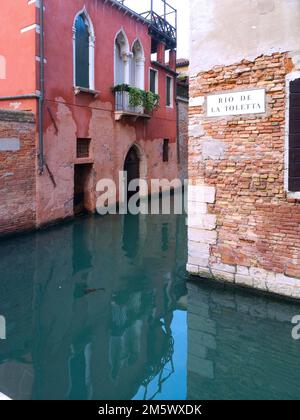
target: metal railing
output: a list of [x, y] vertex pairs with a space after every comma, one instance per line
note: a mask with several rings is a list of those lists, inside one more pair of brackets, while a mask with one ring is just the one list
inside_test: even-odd
[[123, 7], [133, 11], [136, 14], [141, 17], [147, 22], [148, 22], [152, 33], [162, 35], [164, 36], [170, 48], [175, 48], [177, 43], [177, 10], [172, 6], [165, 0], [149, 0], [149, 10], [144, 12], [138, 11], [138, 6], [133, 6], [131, 0], [114, 0], [118, 3]]
[[139, 114], [144, 114], [144, 108], [140, 106], [136, 107], [134, 107], [130, 105], [129, 92], [123, 91], [119, 91], [115, 92], [115, 111], [121, 112], [125, 112]]

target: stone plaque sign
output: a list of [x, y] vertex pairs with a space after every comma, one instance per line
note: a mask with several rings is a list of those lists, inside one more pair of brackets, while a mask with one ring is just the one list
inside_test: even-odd
[[13, 151], [11, 152], [19, 151], [20, 149], [20, 140], [17, 138], [0, 138], [0, 152], [4, 152]]
[[229, 116], [249, 114], [257, 114], [266, 112], [266, 94], [265, 89], [257, 89], [253, 90], [225, 93], [226, 94], [211, 95], [207, 96], [207, 116], [210, 117]]

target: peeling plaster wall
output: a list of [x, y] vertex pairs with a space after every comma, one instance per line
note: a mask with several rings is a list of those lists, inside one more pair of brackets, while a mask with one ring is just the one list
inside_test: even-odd
[[119, 172], [123, 170], [126, 156], [132, 144], [137, 144], [146, 163], [146, 180], [166, 178], [172, 180], [178, 176], [177, 155], [175, 142], [170, 144], [169, 159], [168, 163], [163, 162], [162, 155], [163, 138], [159, 137], [151, 139], [139, 135], [136, 125], [114, 120], [111, 104], [102, 102], [98, 99], [95, 103], [96, 108], [91, 109], [87, 125], [80, 123], [81, 115], [85, 116], [86, 110], [65, 104], [63, 98], [56, 98], [56, 103], [49, 105], [57, 127], [57, 133], [53, 124], [49, 123], [48, 127], [45, 133], [45, 155], [47, 166], [53, 176], [56, 186], [52, 182], [47, 168], [42, 176], [37, 177], [37, 222], [38, 226], [73, 216], [74, 174], [74, 166], [81, 162], [76, 157], [76, 141], [77, 137], [91, 138], [90, 157], [86, 162], [91, 164], [92, 169], [89, 184], [88, 210], [95, 211], [97, 198], [96, 187], [98, 181], [105, 178], [114, 180], [117, 186], [119, 185]]
[[209, 69], [216, 65], [228, 65], [246, 59], [252, 60], [262, 54], [270, 54], [277, 52], [296, 51], [300, 50], [300, 4], [299, 0], [190, 0], [191, 14], [191, 54], [190, 73], [195, 74]]
[[[136, 142], [147, 164], [147, 178], [166, 178], [170, 180], [178, 176], [176, 145], [176, 115], [175, 96], [173, 107], [166, 107], [166, 77], [170, 72], [158, 66], [158, 78], [159, 92], [161, 99], [159, 108], [154, 111], [151, 119], [134, 121], [115, 121], [114, 109], [115, 99], [112, 89], [114, 82], [114, 43], [116, 35], [122, 28], [125, 32], [131, 49], [136, 39], [141, 41], [145, 54], [145, 89], [149, 90], [149, 68], [154, 66], [151, 62], [151, 39], [147, 25], [104, 0], [73, 0], [67, 2], [63, 0], [44, 0], [45, 10], [45, 48], [44, 155], [46, 163], [44, 173], [36, 176], [37, 222], [38, 226], [73, 216], [74, 178], [74, 166], [79, 163], [76, 158], [76, 138], [91, 138], [91, 156], [86, 163], [93, 166], [87, 182], [87, 197], [84, 202], [88, 210], [95, 211], [96, 201], [96, 183], [102, 178], [109, 178], [118, 181], [118, 174], [123, 168], [126, 155], [131, 146]], [[0, 21], [0, 87], [1, 95], [16, 95], [34, 93], [39, 90], [39, 53], [38, 2], [30, 2], [23, 0], [4, 3]], [[99, 92], [99, 96], [84, 93], [74, 94], [73, 26], [75, 17], [84, 5], [93, 23], [95, 31], [95, 90]], [[30, 110], [37, 116], [37, 101], [32, 99], [17, 99], [19, 100], [1, 102], [1, 107], [9, 109]], [[164, 138], [170, 140], [169, 163], [164, 163], [162, 156]], [[176, 63], [174, 51], [170, 55], [174, 62], [173, 71]], [[15, 46], [19, 47], [17, 56]]]

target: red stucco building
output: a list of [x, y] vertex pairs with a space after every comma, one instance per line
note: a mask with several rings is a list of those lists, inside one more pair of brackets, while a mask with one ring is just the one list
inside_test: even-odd
[[[17, 0], [3, 3], [0, 18], [0, 108], [13, 111], [30, 111], [35, 119], [36, 161], [32, 160], [36, 176], [34, 208], [36, 226], [73, 216], [74, 212], [83, 206], [90, 211], [95, 211], [97, 197], [96, 184], [100, 179], [109, 178], [118, 181], [119, 173], [125, 166], [143, 179], [160, 178], [175, 179], [178, 175], [178, 152], [176, 122], [176, 25], [170, 25], [168, 16], [176, 15], [176, 11], [166, 5], [168, 15], [159, 16], [152, 10], [148, 13], [140, 15], [130, 10], [120, 1], [106, 0], [35, 0]], [[128, 92], [113, 92], [111, 88], [125, 84], [160, 95], [160, 107], [149, 111], [142, 106], [133, 106]], [[18, 150], [1, 148], [0, 161], [4, 164], [15, 153], [22, 153], [23, 145], [21, 141]], [[5, 132], [6, 145], [11, 136]], [[0, 180], [0, 192], [4, 187], [4, 182]], [[23, 200], [34, 200], [30, 195]]]

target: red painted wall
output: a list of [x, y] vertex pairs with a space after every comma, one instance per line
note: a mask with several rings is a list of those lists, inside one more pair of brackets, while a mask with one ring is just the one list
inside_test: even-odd
[[[146, 56], [145, 71], [145, 90], [149, 89], [149, 67], [153, 67], [151, 63], [151, 38], [148, 34], [147, 26], [118, 10], [102, 0], [73, 0], [69, 2], [62, 0], [44, 0], [45, 8], [45, 75], [46, 99], [52, 101], [62, 97], [66, 103], [81, 106], [93, 107], [93, 97], [86, 95], [75, 96], [73, 89], [73, 59], [72, 28], [75, 15], [85, 5], [93, 23], [96, 37], [95, 56], [95, 89], [101, 91], [101, 101], [114, 103], [114, 97], [111, 91], [114, 81], [114, 40], [117, 33], [122, 27], [125, 31], [131, 47], [137, 36], [142, 42]], [[21, 33], [22, 29], [38, 22], [39, 9], [35, 7], [35, 3], [29, 4], [27, 0], [16, 0], [12, 3], [5, 1], [1, 8], [0, 21], [0, 54], [6, 58], [6, 80], [0, 80], [0, 96], [31, 94], [39, 90], [39, 63], [35, 60], [38, 55], [39, 34], [34, 30]], [[146, 124], [146, 138], [166, 137], [174, 140], [176, 136], [176, 129], [173, 124], [176, 119], [175, 103], [173, 109], [166, 108], [166, 78], [167, 72], [159, 68], [159, 93], [161, 97], [161, 108], [154, 112], [154, 117]], [[35, 110], [35, 101], [30, 100], [19, 100], [19, 109], [28, 109]], [[145, 136], [144, 123], [137, 123], [137, 131], [141, 137]], [[9, 102], [0, 102], [0, 108], [12, 108], [16, 105]], [[81, 114], [77, 124], [85, 125]], [[86, 111], [86, 118], [90, 115]]]
[[[73, 215], [74, 179], [75, 165], [86, 163], [92, 166], [86, 187], [87, 191], [86, 205], [89, 210], [95, 210], [97, 197], [96, 188], [97, 182], [103, 178], [113, 179], [118, 183], [119, 171], [123, 171], [125, 158], [130, 147], [135, 144], [139, 147], [141, 155], [141, 177], [149, 181], [153, 178], [162, 178], [173, 179], [178, 177], [178, 170], [176, 148], [176, 105], [174, 101], [173, 108], [166, 108], [166, 70], [158, 67], [159, 79], [160, 108], [154, 111], [151, 119], [128, 120], [116, 121], [114, 113], [115, 99], [111, 89], [114, 83], [114, 38], [121, 28], [126, 32], [131, 48], [136, 38], [140, 38], [145, 54], [145, 90], [149, 89], [149, 70], [151, 66], [151, 39], [146, 25], [103, 0], [44, 0], [45, 12], [45, 69], [44, 144], [45, 170], [42, 175], [37, 175], [37, 226]], [[7, 56], [7, 78], [0, 81], [0, 96], [34, 93], [39, 88], [39, 63], [36, 59], [39, 53], [39, 35], [35, 29], [24, 33], [19, 30], [39, 21], [39, 9], [25, 0], [17, 0], [13, 2], [4, 2], [0, 19], [0, 55]], [[73, 79], [73, 25], [75, 16], [85, 6], [94, 26], [96, 40], [95, 47], [95, 90], [100, 91], [99, 98], [86, 93], [74, 94]], [[79, 137], [91, 138], [91, 146], [90, 157], [87, 162], [79, 161], [76, 156], [76, 139]], [[0, 102], [0, 108], [13, 108], [12, 102], [19, 103], [18, 109], [29, 109], [36, 113], [37, 100], [19, 100], [17, 101]], [[170, 160], [166, 163], [162, 160], [163, 138], [170, 139]], [[175, 100], [175, 77], [174, 79], [174, 98]]]
[[[69, 2], [62, 0], [46, 0], [45, 23], [45, 56], [47, 60], [45, 67], [46, 93], [46, 99], [53, 100], [58, 97], [62, 98], [71, 105], [94, 107], [93, 97], [82, 94], [75, 97], [73, 87], [73, 52], [72, 29], [75, 15], [85, 6], [93, 23], [96, 37], [95, 50], [95, 89], [101, 92], [100, 98], [102, 102], [109, 102], [114, 104], [114, 96], [111, 91], [114, 81], [114, 44], [115, 36], [122, 27], [128, 38], [131, 47], [135, 40], [139, 38], [144, 48], [146, 60], [145, 65], [145, 89], [149, 90], [149, 67], [151, 67], [151, 38], [148, 34], [147, 26], [118, 10], [102, 0], [73, 0]], [[161, 97], [161, 108], [154, 113], [154, 117], [146, 125], [146, 135], [144, 129], [144, 122], [135, 123], [139, 137], [155, 138], [160, 137], [172, 138], [174, 142], [176, 135], [176, 128], [174, 124], [176, 117], [175, 103], [173, 109], [166, 109], [166, 71], [159, 69], [159, 93]], [[75, 118], [79, 126], [87, 126], [83, 120], [81, 110]], [[89, 118], [90, 112], [86, 112], [84, 119]], [[83, 138], [85, 133], [79, 129]]]
[[[36, 23], [36, 10], [35, 3], [28, 5], [28, 1], [24, 0], [16, 0], [12, 1], [5, 1], [1, 2], [0, 24], [0, 55], [3, 56], [6, 63], [6, 79], [0, 79], [0, 96], [31, 94], [36, 92], [36, 31], [32, 30], [22, 33], [21, 30]], [[28, 102], [20, 105], [20, 109], [33, 109], [35, 101]], [[8, 103], [0, 103], [0, 108], [14, 108]]]

